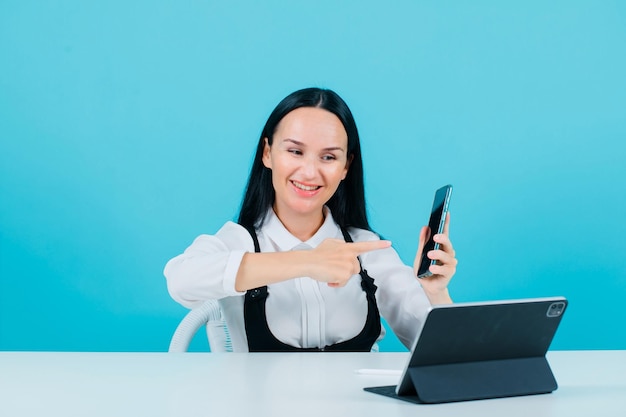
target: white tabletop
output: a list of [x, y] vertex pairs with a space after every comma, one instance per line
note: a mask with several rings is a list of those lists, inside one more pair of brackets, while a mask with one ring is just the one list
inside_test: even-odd
[[70, 353], [0, 352], [0, 416], [79, 416], [83, 417], [162, 416], [381, 416], [481, 416], [497, 415], [533, 417], [586, 416], [626, 416], [626, 351], [574, 351], [570, 352], [550, 352], [548, 358], [560, 387], [553, 394], [433, 405], [413, 404], [362, 391], [362, 387], [395, 384], [399, 376], [359, 375], [354, 370], [365, 368], [400, 370], [408, 357], [406, 353], [356, 353], [224, 354], [199, 353], [181, 354], [153, 353]]

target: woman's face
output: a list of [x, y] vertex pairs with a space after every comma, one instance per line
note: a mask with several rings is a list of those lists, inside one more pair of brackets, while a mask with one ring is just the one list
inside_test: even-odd
[[264, 165], [272, 171], [272, 181], [276, 196], [274, 208], [278, 216], [283, 222], [309, 216], [319, 220], [325, 203], [331, 198], [348, 172], [349, 160], [347, 153], [347, 134], [340, 120], [332, 113], [323, 109], [310, 107], [303, 107], [290, 112], [280, 121], [274, 134], [273, 143], [271, 148], [266, 140], [263, 158]]

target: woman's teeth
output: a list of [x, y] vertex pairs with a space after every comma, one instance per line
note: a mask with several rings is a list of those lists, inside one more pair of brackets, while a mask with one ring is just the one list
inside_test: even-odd
[[307, 191], [313, 191], [321, 187], [317, 186], [307, 186], [303, 184], [293, 181], [292, 180], [292, 184], [296, 187], [302, 190]]

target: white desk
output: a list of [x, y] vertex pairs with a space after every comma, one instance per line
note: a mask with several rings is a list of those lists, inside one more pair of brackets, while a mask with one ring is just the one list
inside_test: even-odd
[[402, 369], [408, 353], [211, 354], [123, 353], [56, 353], [0, 352], [0, 417], [35, 416], [49, 417], [64, 416], [96, 417], [153, 416], [308, 416], [323, 417], [346, 416], [364, 417], [417, 416], [521, 416], [525, 417], [626, 416], [626, 351], [584, 351], [580, 352], [551, 352], [548, 357], [560, 387], [553, 394], [434, 405], [417, 405], [362, 391], [362, 387], [395, 384], [398, 376], [357, 375], [354, 371], [361, 368]]

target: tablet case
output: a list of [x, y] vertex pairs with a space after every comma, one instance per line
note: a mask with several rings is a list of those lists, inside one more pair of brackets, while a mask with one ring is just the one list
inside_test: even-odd
[[395, 386], [369, 387], [364, 390], [408, 401], [423, 403], [438, 403], [548, 393], [557, 389], [557, 383], [545, 356], [568, 303], [562, 296], [542, 299], [518, 300], [482, 303], [464, 303], [433, 307], [427, 317], [420, 335], [414, 345], [397, 392]]

